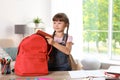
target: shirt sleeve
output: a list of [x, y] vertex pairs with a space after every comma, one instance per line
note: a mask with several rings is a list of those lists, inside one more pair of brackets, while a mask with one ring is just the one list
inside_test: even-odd
[[72, 42], [73, 41], [73, 37], [72, 36], [68, 36], [67, 42]]

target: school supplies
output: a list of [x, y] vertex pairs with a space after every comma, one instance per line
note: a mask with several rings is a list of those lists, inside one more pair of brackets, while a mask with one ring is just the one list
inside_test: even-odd
[[10, 74], [11, 72], [11, 66], [10, 68], [11, 59], [7, 59], [3, 58], [0, 60], [1, 62], [1, 74]]
[[15, 73], [16, 75], [25, 76], [32, 76], [47, 75], [48, 73], [48, 56], [52, 48], [53, 47], [49, 45], [44, 37], [40, 35], [35, 33], [36, 34], [33, 34], [24, 38], [19, 45], [16, 59], [15, 66]]
[[106, 72], [105, 71], [105, 75], [108, 77], [115, 78], [120, 78], [120, 66], [110, 66]]
[[54, 80], [51, 78], [40, 78], [38, 77], [32, 78], [26, 77], [28, 78], [12, 78], [8, 80]]

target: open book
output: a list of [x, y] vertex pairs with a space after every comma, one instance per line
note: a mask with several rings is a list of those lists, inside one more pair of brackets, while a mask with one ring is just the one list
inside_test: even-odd
[[73, 78], [83, 78], [92, 77], [96, 78], [105, 77], [104, 70], [80, 70], [76, 71], [69, 71], [69, 73], [72, 79]]

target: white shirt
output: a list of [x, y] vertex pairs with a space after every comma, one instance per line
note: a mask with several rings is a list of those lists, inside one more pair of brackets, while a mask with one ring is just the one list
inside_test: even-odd
[[[63, 38], [55, 37], [54, 36], [54, 41], [60, 43], [61, 43]], [[67, 42], [72, 42], [73, 41], [73, 37], [72, 36], [68, 36]]]

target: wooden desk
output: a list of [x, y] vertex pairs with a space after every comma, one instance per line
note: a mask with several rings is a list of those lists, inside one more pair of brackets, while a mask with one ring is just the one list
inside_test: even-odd
[[[53, 80], [89, 80], [87, 79], [79, 79], [81, 78], [77, 79], [75, 78], [73, 79], [71, 78], [68, 72], [69, 71], [53, 71], [55, 72], [51, 72], [47, 75], [41, 76], [27, 77], [24, 77], [18, 76], [14, 74], [13, 73], [8, 75], [4, 75], [0, 74], [0, 80], [41, 80], [37, 78], [51, 78]], [[95, 80], [106, 80], [104, 79], [92, 79]], [[77, 75], [79, 75], [78, 73]]]
[[29, 80], [36, 80], [36, 78], [50, 78], [54, 80], [82, 80], [80, 79], [71, 79], [69, 73], [66, 71], [55, 71], [53, 72], [49, 72], [49, 74], [44, 76], [40, 76], [28, 77], [24, 77], [18, 76], [12, 73], [13, 74], [4, 75], [0, 74], [0, 80], [28, 80], [29, 77]]

